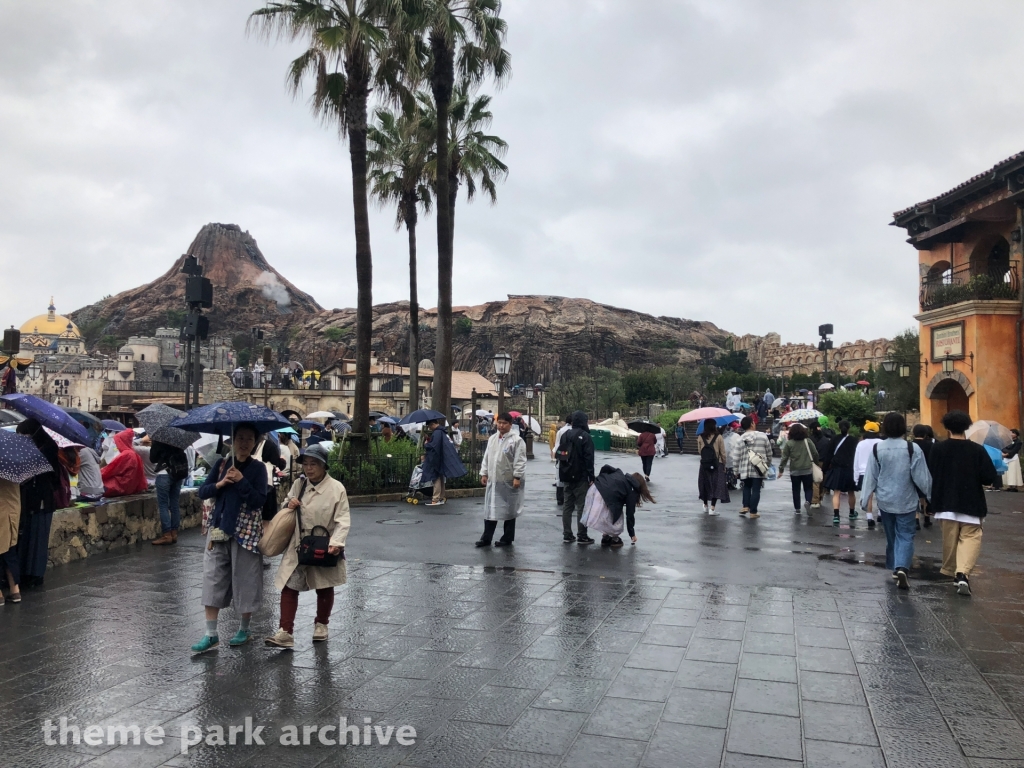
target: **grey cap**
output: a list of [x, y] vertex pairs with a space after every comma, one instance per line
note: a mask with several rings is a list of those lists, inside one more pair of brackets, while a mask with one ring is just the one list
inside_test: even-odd
[[309, 445], [301, 451], [300, 458], [309, 457], [316, 459], [326, 466], [328, 465], [328, 450], [322, 443], [318, 443], [311, 445]]

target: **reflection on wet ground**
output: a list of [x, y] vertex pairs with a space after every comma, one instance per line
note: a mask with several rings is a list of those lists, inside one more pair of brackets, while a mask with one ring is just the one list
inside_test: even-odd
[[[829, 514], [794, 520], [787, 482], [767, 489], [760, 521], [741, 520], [734, 511], [704, 518], [692, 496], [688, 460], [673, 456], [654, 465], [658, 505], [638, 513], [639, 545], [616, 551], [562, 545], [544, 463], [531, 463], [530, 511], [521, 519], [514, 551], [472, 549], [480, 525], [478, 500], [451, 501], [443, 517], [418, 509], [368, 507], [355, 510], [348, 586], [339, 588], [328, 643], [310, 643], [314, 606], [310, 594], [301, 597], [295, 652], [272, 651], [253, 645], [192, 658], [187, 649], [203, 632], [200, 537], [184, 534], [176, 548], [154, 550], [146, 546], [57, 569], [19, 605], [0, 608], [0, 742], [6, 766], [487, 766], [882, 766], [1016, 766], [1024, 755], [1024, 599], [1021, 593], [1021, 521], [1010, 494], [989, 495], [995, 513], [989, 520], [974, 597], [963, 598], [937, 577], [938, 529], [920, 533], [912, 591], [896, 592], [884, 570], [884, 535], [857, 524], [833, 530]], [[336, 724], [341, 716], [350, 723], [416, 727], [416, 745], [335, 746], [320, 744], [315, 730], [308, 746], [281, 746], [284, 728]], [[170, 736], [162, 746], [45, 745], [42, 722], [66, 716], [80, 726], [162, 726]], [[242, 725], [246, 717], [263, 726], [264, 746], [199, 744], [181, 755], [181, 726]], [[273, 631], [277, 614], [272, 570], [267, 570], [265, 608], [252, 619], [257, 638]], [[420, 520], [418, 525], [382, 526], [376, 520]], [[235, 616], [225, 611], [221, 634], [234, 629]]]

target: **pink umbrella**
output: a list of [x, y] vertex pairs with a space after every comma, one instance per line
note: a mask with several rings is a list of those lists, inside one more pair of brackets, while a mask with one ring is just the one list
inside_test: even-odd
[[723, 408], [711, 407], [705, 407], [692, 410], [684, 414], [679, 418], [678, 423], [703, 420], [709, 418], [714, 418], [732, 415], [729, 411]]

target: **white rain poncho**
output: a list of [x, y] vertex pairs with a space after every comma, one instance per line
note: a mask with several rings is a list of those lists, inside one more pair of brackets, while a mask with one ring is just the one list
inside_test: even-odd
[[596, 531], [606, 536], [616, 537], [621, 535], [624, 527], [625, 515], [620, 515], [617, 522], [612, 520], [612, 515], [598, 489], [596, 484], [592, 484], [588, 490], [583, 514], [579, 522], [588, 529]]
[[[488, 477], [484, 501], [485, 520], [500, 521], [514, 519], [521, 514], [525, 487], [525, 475], [527, 463], [525, 443], [522, 438], [510, 432], [504, 436], [496, 433], [489, 438], [480, 469], [481, 475]], [[518, 489], [513, 487], [514, 478], [520, 478], [520, 485]]]

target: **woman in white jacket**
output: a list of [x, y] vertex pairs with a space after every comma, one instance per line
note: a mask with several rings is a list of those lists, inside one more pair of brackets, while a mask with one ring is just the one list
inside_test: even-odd
[[484, 500], [485, 519], [483, 536], [476, 543], [477, 547], [490, 546], [499, 520], [504, 521], [502, 538], [493, 544], [500, 547], [511, 545], [515, 537], [515, 523], [522, 510], [525, 476], [527, 462], [525, 441], [512, 431], [512, 416], [506, 412], [496, 418], [496, 432], [489, 438], [480, 469], [481, 481], [487, 488]]
[[[864, 425], [862, 431], [863, 436], [856, 449], [853, 466], [854, 478], [859, 493], [862, 489], [864, 476], [866, 472], [868, 461], [872, 459], [873, 447], [880, 442], [879, 435], [880, 424], [868, 420]], [[868, 528], [875, 528], [872, 500], [871, 499], [866, 499], [866, 517]]]

